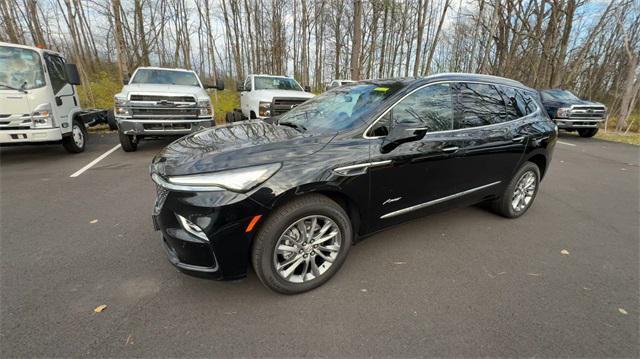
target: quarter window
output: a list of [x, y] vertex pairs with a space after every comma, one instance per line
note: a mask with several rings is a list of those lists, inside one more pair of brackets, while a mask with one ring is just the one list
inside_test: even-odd
[[64, 60], [58, 56], [50, 55], [45, 55], [45, 60], [47, 68], [51, 82], [54, 94], [58, 94], [63, 87], [68, 83], [66, 76]]
[[458, 112], [454, 122], [454, 128], [459, 129], [470, 128], [494, 124], [504, 122], [507, 118], [504, 101], [501, 96], [493, 85], [472, 83], [460, 83], [456, 85]]
[[498, 90], [503, 96], [506, 108], [506, 120], [509, 121], [517, 119], [522, 117], [526, 115], [526, 110], [523, 106], [523, 100], [522, 95], [515, 89], [510, 87], [500, 86], [499, 85]]
[[381, 118], [371, 130], [370, 136], [386, 136], [389, 132], [390, 124], [400, 124], [404, 126], [410, 126], [418, 128], [424, 128], [431, 132], [451, 130], [453, 126], [453, 112], [452, 93], [449, 84], [435, 84], [419, 89], [402, 100], [398, 103]]

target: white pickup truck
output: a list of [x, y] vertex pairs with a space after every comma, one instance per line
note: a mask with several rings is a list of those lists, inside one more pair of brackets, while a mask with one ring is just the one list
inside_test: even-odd
[[307, 100], [315, 96], [310, 92], [310, 88], [307, 85], [304, 89], [295, 79], [283, 76], [262, 75], [250, 74], [245, 80], [243, 84], [238, 85], [238, 90], [240, 93], [240, 108], [226, 114], [226, 122], [233, 122], [248, 119], [262, 119], [277, 116], [283, 114]]
[[121, 92], [115, 95], [114, 115], [116, 120], [121, 144], [124, 151], [129, 152], [135, 151], [140, 140], [146, 137], [169, 136], [180, 136], [215, 125], [214, 112], [209, 95], [205, 89], [211, 88], [224, 89], [224, 84], [220, 81], [217, 86], [202, 83], [194, 71], [182, 69], [173, 69], [153, 67], [139, 67], [134, 73], [131, 79], [126, 82]]
[[74, 85], [80, 85], [80, 78], [76, 66], [66, 62], [63, 56], [56, 52], [40, 48], [0, 42], [0, 145], [13, 145], [61, 143], [70, 154], [84, 151], [87, 137], [86, 127], [102, 122], [106, 122], [107, 110], [83, 110], [80, 106], [79, 98]]

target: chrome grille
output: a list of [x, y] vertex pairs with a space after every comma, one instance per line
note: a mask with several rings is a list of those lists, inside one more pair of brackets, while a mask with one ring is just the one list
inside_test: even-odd
[[195, 108], [187, 108], [165, 107], [158, 106], [158, 107], [137, 108], [135, 107], [132, 108], [132, 115], [135, 117], [152, 117], [165, 116], [190, 117], [197, 118], [199, 113], [199, 109]]
[[570, 114], [569, 119], [573, 120], [598, 121], [603, 119], [607, 109], [603, 106], [572, 106]]
[[273, 98], [271, 106], [271, 116], [275, 116], [283, 114], [287, 112], [306, 101], [308, 99], [302, 98]]
[[137, 101], [158, 102], [162, 101], [173, 102], [184, 102], [195, 103], [196, 101], [193, 96], [173, 96], [157, 95], [153, 95], [131, 94], [130, 97], [130, 101]]

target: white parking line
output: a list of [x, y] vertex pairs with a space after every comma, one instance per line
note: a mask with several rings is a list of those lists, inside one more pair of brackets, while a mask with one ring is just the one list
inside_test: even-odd
[[74, 173], [69, 176], [71, 177], [76, 177], [80, 175], [105, 158], [112, 153], [120, 148], [122, 146], [119, 144], [114, 147], [101, 155], [91, 162], [79, 170]]
[[573, 147], [577, 146], [574, 144], [561, 141], [556, 141], [560, 144], [571, 146], [575, 146]]

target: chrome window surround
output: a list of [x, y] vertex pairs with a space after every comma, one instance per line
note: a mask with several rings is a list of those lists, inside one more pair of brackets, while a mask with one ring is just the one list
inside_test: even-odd
[[[415, 89], [405, 95], [387, 109], [374, 121], [367, 127], [363, 134], [363, 139], [372, 139], [383, 138], [387, 136], [369, 136], [367, 135], [374, 125], [379, 121], [391, 110], [399, 103], [415, 92], [429, 86], [446, 83], [469, 83], [484, 84], [488, 85], [510, 87], [510, 88], [519, 89], [526, 92], [527, 90], [509, 85], [498, 84], [490, 82], [480, 81], [470, 81], [446, 80], [426, 84]], [[427, 132], [427, 135], [463, 131], [471, 129], [485, 128], [489, 128], [493, 126], [497, 126], [516, 121], [529, 117], [533, 117], [535, 115], [539, 115], [541, 110], [536, 101], [533, 101], [537, 109], [531, 114], [512, 120], [488, 125], [440, 131]], [[424, 128], [413, 128], [407, 130], [418, 130]]]
[[380, 219], [384, 219], [393, 217], [407, 213], [424, 208], [445, 202], [454, 199], [470, 194], [475, 192], [501, 183], [501, 180], [481, 186], [477, 187], [450, 195], [416, 205], [408, 207], [385, 214], [380, 217]]

